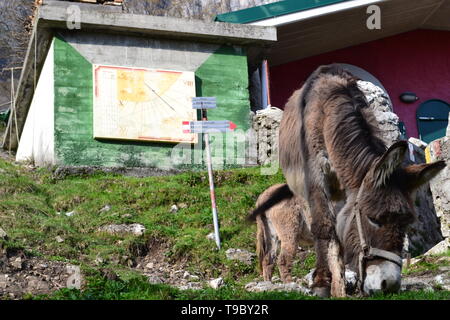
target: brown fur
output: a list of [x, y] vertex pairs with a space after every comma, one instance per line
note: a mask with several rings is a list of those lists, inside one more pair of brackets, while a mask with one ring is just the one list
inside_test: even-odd
[[[307, 80], [303, 87], [295, 92], [286, 105], [280, 129], [280, 163], [290, 189], [298, 197], [306, 202], [304, 216], [310, 218], [310, 229], [313, 235], [317, 257], [316, 270], [314, 277], [314, 288], [323, 293], [329, 287], [333, 296], [345, 296], [343, 273], [344, 262], [355, 265], [359, 247], [359, 241], [354, 220], [347, 224], [346, 219], [351, 211], [359, 188], [364, 180], [363, 196], [359, 204], [362, 212], [362, 223], [370, 245], [399, 254], [405, 229], [414, 218], [411, 195], [412, 189], [432, 178], [446, 165], [442, 162], [423, 166], [419, 168], [402, 168], [400, 165], [407, 148], [406, 142], [399, 142], [388, 150], [378, 135], [374, 115], [368, 107], [365, 97], [358, 88], [354, 77], [336, 65], [319, 67]], [[346, 206], [340, 211], [337, 222], [333, 203], [343, 199], [348, 198]], [[350, 227], [343, 231], [345, 225]], [[341, 231], [338, 238], [337, 229]]]
[[[302, 215], [302, 202], [291, 193], [290, 196], [283, 200], [266, 211], [258, 215], [256, 219], [257, 225], [257, 240], [256, 244], [259, 261], [260, 270], [265, 281], [271, 280], [276, 261], [278, 248], [281, 247], [278, 257], [278, 265], [282, 282], [292, 282], [291, 272], [293, 263], [298, 245], [307, 246], [311, 246], [313, 242], [312, 236]], [[263, 203], [272, 198], [273, 194], [287, 186], [286, 184], [277, 184], [265, 190], [259, 197], [256, 203], [256, 207], [260, 207]]]

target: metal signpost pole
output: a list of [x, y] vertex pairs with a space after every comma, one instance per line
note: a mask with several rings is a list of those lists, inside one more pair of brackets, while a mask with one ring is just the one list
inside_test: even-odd
[[[219, 226], [217, 210], [216, 204], [214, 184], [212, 166], [212, 162], [210, 149], [209, 138], [209, 133], [204, 133], [205, 144], [206, 152], [207, 163], [208, 173], [210, 188], [210, 193], [212, 208], [213, 219], [215, 239], [216, 244], [219, 250], [221, 249], [221, 245], [219, 231]], [[207, 122], [207, 110], [202, 108], [202, 120]]]

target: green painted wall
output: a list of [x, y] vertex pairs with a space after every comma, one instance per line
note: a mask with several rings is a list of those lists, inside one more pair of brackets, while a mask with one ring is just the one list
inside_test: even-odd
[[[173, 167], [170, 158], [174, 144], [160, 143], [128, 142], [113, 140], [97, 140], [93, 138], [93, 84], [92, 65], [69, 44], [59, 38], [54, 38], [55, 62], [54, 76], [55, 86], [55, 156], [58, 164], [72, 166], [92, 165], [107, 166], [150, 167], [168, 168]], [[248, 129], [250, 125], [249, 120], [249, 107], [247, 61], [245, 52], [239, 48], [224, 46], [211, 55], [196, 72], [197, 96], [216, 96], [219, 107], [208, 114], [210, 119], [222, 120], [226, 119], [235, 122], [240, 129]], [[203, 153], [200, 149], [194, 152]], [[203, 165], [193, 167], [203, 168]], [[183, 165], [175, 167], [186, 167]]]

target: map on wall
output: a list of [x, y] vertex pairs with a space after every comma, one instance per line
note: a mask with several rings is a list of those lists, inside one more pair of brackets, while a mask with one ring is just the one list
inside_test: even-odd
[[152, 69], [118, 67], [94, 65], [94, 138], [116, 139], [146, 141], [181, 142], [197, 143], [198, 135], [182, 133], [182, 121], [188, 121], [197, 120], [196, 110], [192, 110], [191, 98], [195, 96], [195, 77], [194, 72], [187, 72]]

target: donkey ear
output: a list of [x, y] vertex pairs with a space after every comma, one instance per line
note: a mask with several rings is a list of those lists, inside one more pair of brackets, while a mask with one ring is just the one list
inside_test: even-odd
[[379, 187], [384, 185], [393, 172], [399, 167], [403, 160], [408, 147], [408, 142], [403, 140], [393, 143], [389, 148], [377, 162], [374, 167], [372, 176], [375, 187]]
[[407, 175], [407, 181], [405, 181], [407, 188], [411, 191], [415, 190], [422, 185], [428, 182], [438, 174], [442, 170], [446, 167], [445, 161], [438, 161], [433, 163], [427, 164], [419, 164], [411, 165], [405, 168], [405, 171]]

